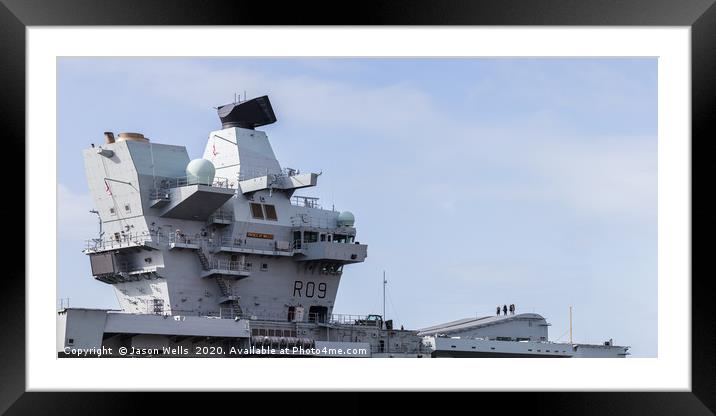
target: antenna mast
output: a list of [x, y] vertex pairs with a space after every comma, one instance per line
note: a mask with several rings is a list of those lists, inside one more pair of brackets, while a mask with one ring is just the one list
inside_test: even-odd
[[381, 330], [384, 326], [385, 327], [387, 336], [387, 339], [386, 352], [390, 353], [390, 333], [388, 330], [386, 322], [385, 298], [385, 297], [387, 281], [385, 277], [385, 269], [383, 272], [383, 313], [381, 325]]
[[383, 272], [383, 320], [384, 322], [386, 318], [385, 311], [386, 313], [385, 306], [385, 298], [386, 294], [385, 293], [387, 282], [386, 278], [385, 277], [385, 269]]
[[572, 307], [570, 304], [569, 309], [569, 328], [570, 340], [570, 344], [574, 343], [573, 342], [572, 333]]

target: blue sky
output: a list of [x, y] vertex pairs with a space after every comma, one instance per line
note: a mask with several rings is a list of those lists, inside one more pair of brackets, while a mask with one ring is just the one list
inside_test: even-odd
[[264, 127], [282, 166], [322, 172], [318, 187], [301, 193], [320, 197], [324, 205], [354, 212], [359, 241], [369, 245], [367, 262], [345, 268], [334, 312], [358, 314], [380, 313], [382, 307], [381, 276], [386, 269], [388, 284], [387, 316], [410, 329], [469, 316], [493, 314], [496, 304], [515, 303], [519, 311], [542, 313], [551, 324], [550, 339], [567, 340], [569, 304], [574, 306], [574, 341], [598, 343], [613, 337], [617, 344], [632, 346], [633, 356], [657, 356], [657, 59], [408, 59], [63, 58], [58, 60], [58, 297], [69, 298], [72, 306], [117, 308], [112, 288], [91, 278], [88, 260], [81, 252], [85, 240], [96, 236], [97, 224], [84, 173], [81, 149], [102, 141], [102, 131], [140, 131], [155, 142], [185, 145], [191, 158], [200, 157], [209, 131], [221, 128], [214, 107], [232, 101], [235, 92], [270, 96], [279, 122]]

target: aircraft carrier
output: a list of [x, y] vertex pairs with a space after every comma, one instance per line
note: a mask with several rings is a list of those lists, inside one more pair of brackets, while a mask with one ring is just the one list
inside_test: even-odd
[[88, 240], [84, 253], [88, 256], [93, 278], [110, 286], [116, 293], [120, 310], [59, 307], [57, 314], [57, 351], [59, 357], [173, 357], [177, 356], [228, 357], [534, 357], [539, 358], [626, 357], [629, 347], [613, 345], [612, 340], [599, 344], [556, 343], [548, 340], [548, 322], [536, 313], [514, 313], [462, 319], [417, 330], [398, 329], [381, 315], [366, 316], [334, 314], [334, 304], [345, 267], [367, 260], [369, 246], [358, 241], [353, 213], [322, 208], [317, 198], [296, 193], [317, 185], [320, 174], [280, 167], [266, 133], [255, 128], [276, 122], [276, 116], [267, 95], [217, 107], [221, 128], [209, 134], [202, 157], [191, 161], [185, 146], [155, 143], [140, 133], [104, 133], [104, 143], [83, 150], [86, 175], [100, 225], [99, 237]]

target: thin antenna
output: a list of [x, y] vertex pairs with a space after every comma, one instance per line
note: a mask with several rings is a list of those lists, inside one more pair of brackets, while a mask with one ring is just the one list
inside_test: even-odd
[[385, 293], [387, 282], [386, 278], [385, 277], [385, 269], [383, 272], [383, 321], [387, 320], [386, 319], [386, 315], [385, 298]]
[[247, 99], [246, 89], [245, 91], [244, 89], [244, 101], [248, 100]]
[[387, 329], [386, 319], [385, 298], [387, 281], [385, 277], [385, 269], [383, 272], [383, 315], [382, 319], [381, 328], [385, 325], [386, 332], [387, 336], [387, 347], [386, 352], [390, 354], [390, 333]]
[[574, 343], [573, 342], [572, 331], [572, 307], [570, 304], [569, 309], [569, 328], [570, 340], [570, 344]]

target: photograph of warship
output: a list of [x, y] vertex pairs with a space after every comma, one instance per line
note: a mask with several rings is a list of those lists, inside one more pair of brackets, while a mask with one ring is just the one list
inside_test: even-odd
[[83, 150], [86, 175], [100, 225], [99, 237], [89, 240], [84, 252], [89, 258], [93, 278], [114, 288], [121, 310], [60, 307], [57, 314], [57, 351], [59, 357], [90, 356], [170, 357], [177, 356], [237, 357], [241, 356], [336, 357], [533, 357], [537, 358], [626, 357], [630, 347], [613, 345], [611, 340], [598, 344], [586, 344], [549, 342], [547, 319], [535, 313], [514, 313], [461, 319], [420, 329], [395, 328], [382, 314], [365, 316], [333, 314], [334, 304], [345, 266], [366, 261], [369, 247], [357, 240], [356, 221], [352, 212], [323, 208], [316, 197], [296, 195], [297, 190], [316, 186], [320, 174], [280, 166], [266, 134], [255, 128], [277, 122], [268, 96], [262, 96], [217, 107], [222, 129], [210, 132], [202, 158], [190, 160], [185, 146], [154, 143], [139, 133], [104, 133], [104, 144]]

